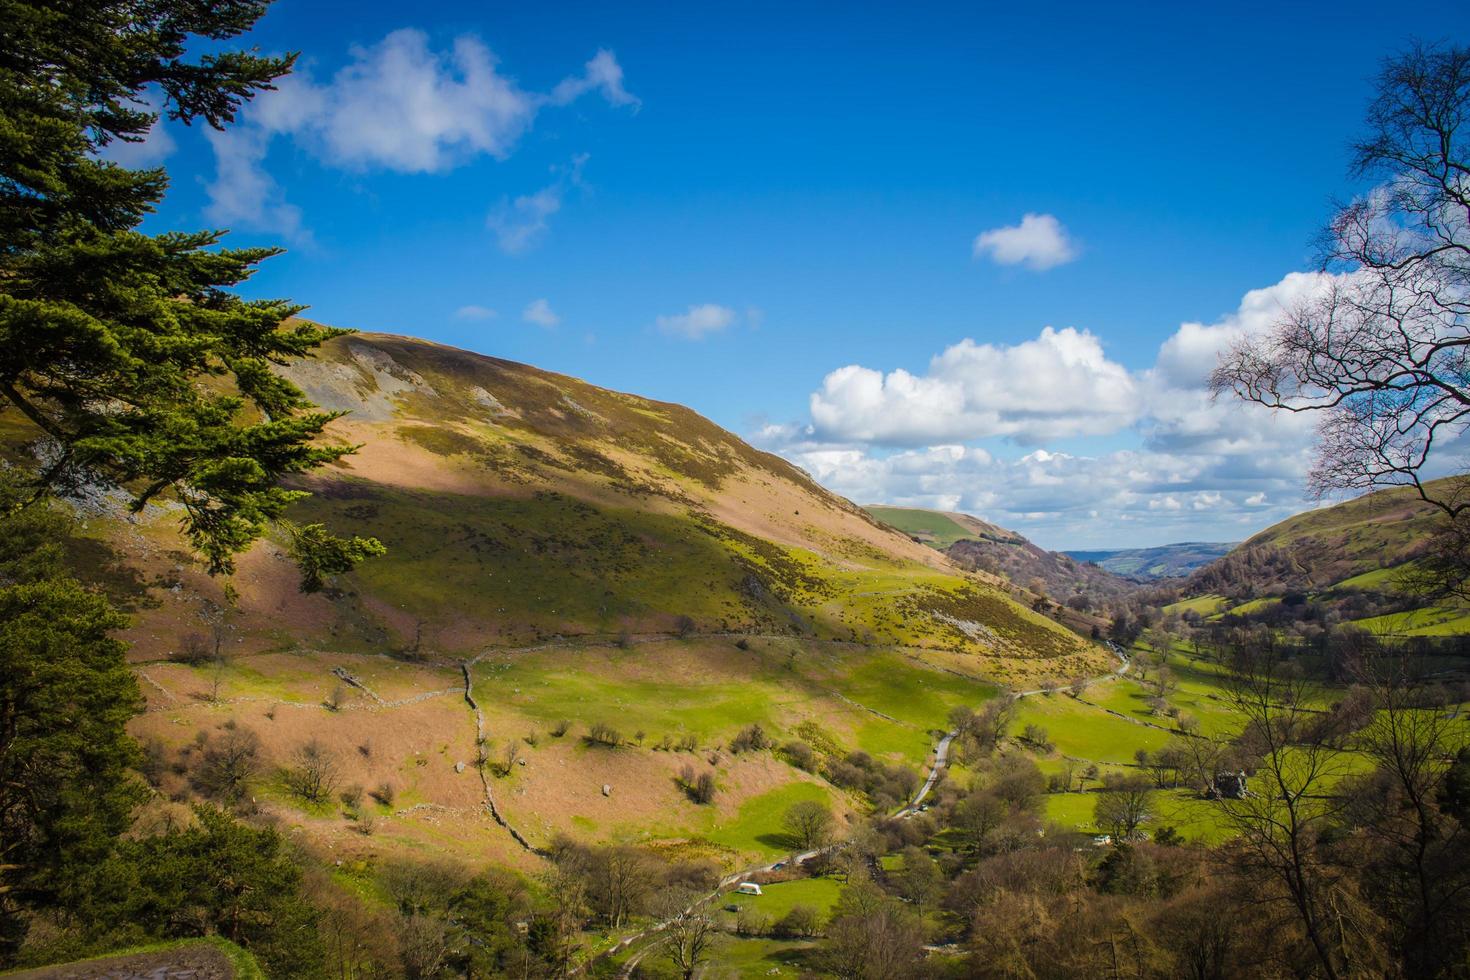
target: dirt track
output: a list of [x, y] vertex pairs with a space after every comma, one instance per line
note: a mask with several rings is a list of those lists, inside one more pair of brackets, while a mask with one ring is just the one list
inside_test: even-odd
[[219, 950], [204, 944], [193, 944], [180, 949], [101, 958], [78, 963], [54, 965], [8, 975], [8, 980], [234, 980], [236, 975], [227, 958]]

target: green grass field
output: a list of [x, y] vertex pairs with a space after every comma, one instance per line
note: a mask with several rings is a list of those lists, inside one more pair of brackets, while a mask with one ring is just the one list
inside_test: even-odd
[[1452, 636], [1470, 633], [1470, 611], [1455, 607], [1432, 607], [1356, 620], [1354, 624], [1370, 632], [1384, 636]]
[[1217, 595], [1206, 595], [1193, 597], [1173, 603], [1163, 607], [1164, 612], [1182, 614], [1188, 612], [1194, 612], [1204, 616], [1212, 615], [1221, 611], [1228, 605], [1228, 601], [1225, 597]]
[[825, 919], [836, 902], [843, 886], [841, 882], [831, 877], [818, 877], [781, 882], [762, 886], [763, 894], [758, 896], [744, 895], [732, 891], [721, 897], [721, 906], [732, 905], [757, 912], [775, 923], [797, 905], [806, 905], [816, 909]]
[[1131, 723], [1062, 694], [1026, 698], [1021, 702], [1010, 730], [1011, 735], [1018, 736], [1027, 724], [1036, 724], [1047, 730], [1050, 739], [1059, 754], [1102, 763], [1131, 763], [1138, 749], [1156, 751], [1168, 742], [1171, 735], [1167, 732]]
[[938, 512], [905, 508], [872, 506], [865, 509], [876, 518], [905, 533], [918, 538], [942, 550], [960, 540], [975, 539], [974, 533], [946, 515]]
[[713, 842], [743, 853], [753, 853], [775, 858], [800, 849], [783, 827], [783, 819], [787, 810], [798, 801], [814, 800], [827, 804], [831, 804], [831, 792], [822, 786], [806, 782], [794, 782], [747, 800], [740, 808], [737, 817], [733, 822], [710, 829], [706, 836]]

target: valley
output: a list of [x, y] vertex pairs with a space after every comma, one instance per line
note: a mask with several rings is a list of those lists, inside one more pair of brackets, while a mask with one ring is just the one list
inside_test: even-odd
[[[1466, 351], [1470, 57], [1436, 8], [1379, 17], [1247, 12], [1137, 27], [1120, 11], [943, 10], [907, 20], [879, 7], [718, 11], [432, 5], [342, 13], [290, 0], [0, 1], [0, 976], [22, 980], [963, 980], [1461, 980], [1470, 975], [1470, 481], [1458, 456], [1470, 419]], [[1328, 196], [1320, 166], [1350, 172], [1305, 266], [1303, 200]], [[1349, 153], [1318, 143], [1365, 103]], [[1273, 146], [1278, 167], [1219, 151], [1215, 147]], [[1064, 551], [1036, 543], [1151, 546]]]

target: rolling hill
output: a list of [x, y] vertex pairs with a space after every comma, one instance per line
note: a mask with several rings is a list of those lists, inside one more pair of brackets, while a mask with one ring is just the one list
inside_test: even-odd
[[1124, 595], [1133, 589], [1132, 583], [1107, 570], [1087, 563], [1065, 553], [1046, 551], [1018, 533], [967, 514], [870, 505], [865, 509], [881, 521], [911, 536], [914, 540], [941, 550], [962, 567], [1004, 577], [1019, 587], [1034, 591], [1038, 582], [1049, 597], [1060, 605], [1074, 595], [1086, 595], [1093, 605]]
[[[1272, 619], [1296, 619], [1296, 610], [1333, 609], [1338, 618], [1376, 631], [1405, 635], [1470, 632], [1470, 616], [1456, 606], [1428, 606], [1401, 588], [1399, 573], [1410, 568], [1436, 530], [1438, 511], [1407, 488], [1381, 491], [1299, 514], [1260, 532], [1216, 560], [1192, 573], [1179, 592], [1181, 599], [1168, 609], [1219, 618], [1230, 615]], [[1453, 477], [1430, 484], [1431, 492], [1446, 492]]]
[[1235, 547], [1235, 543], [1201, 542], [1185, 542], [1149, 548], [1112, 550], [1068, 551], [1064, 553], [1079, 561], [1092, 563], [1112, 573], [1145, 582], [1166, 578], [1182, 577], [1228, 553]]
[[[587, 840], [637, 839], [733, 863], [782, 852], [779, 816], [796, 799], [827, 799], [842, 814], [865, 809], [868, 799], [770, 752], [735, 753], [729, 743], [752, 724], [779, 742], [802, 740], [822, 755], [861, 751], [884, 765], [922, 766], [951, 707], [982, 702], [1000, 685], [1105, 672], [1107, 654], [938, 553], [889, 528], [777, 457], [759, 452], [688, 409], [604, 389], [531, 367], [399, 336], [360, 334], [339, 338], [285, 372], [323, 406], [349, 412], [333, 429], [361, 451], [303, 486], [314, 492], [291, 516], [381, 538], [390, 551], [317, 595], [301, 595], [281, 540], [266, 541], [243, 557], [229, 594], [188, 556], [168, 505], [131, 518], [115, 495], [97, 492], [78, 504], [90, 570], [133, 614], [126, 638], [149, 707], [135, 723], [165, 797], [190, 799], [195, 759], [242, 730], [258, 741], [263, 770], [252, 804], [340, 861], [344, 876], [389, 854], [453, 854], [469, 862], [527, 863], [559, 833]], [[311, 745], [331, 760], [337, 786], [363, 800], [362, 809], [297, 800], [283, 775]], [[695, 804], [681, 786], [687, 767], [715, 775], [714, 802]], [[12, 447], [28, 435], [12, 427]]]

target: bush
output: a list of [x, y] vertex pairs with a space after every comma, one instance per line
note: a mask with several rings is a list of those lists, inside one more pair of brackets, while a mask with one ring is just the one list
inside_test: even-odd
[[804, 741], [794, 740], [785, 744], [782, 748], [782, 752], [791, 765], [808, 772], [815, 772], [818, 764], [818, 758], [814, 749]]
[[1025, 726], [1020, 739], [1038, 750], [1044, 752], [1051, 752], [1054, 746], [1049, 737], [1049, 732], [1043, 727], [1032, 723]]
[[711, 803], [715, 795], [716, 789], [714, 773], [707, 770], [696, 775], [693, 765], [686, 764], [682, 769], [677, 781], [692, 802], [703, 805]]
[[590, 727], [587, 738], [588, 743], [610, 747], [615, 747], [621, 744], [623, 740], [620, 732], [605, 722], [597, 722]]
[[743, 906], [737, 915], [735, 927], [736, 934], [745, 937], [757, 937], [766, 935], [770, 928], [770, 919], [749, 906]]
[[675, 634], [680, 638], [685, 638], [692, 634], [696, 625], [694, 620], [689, 615], [680, 615], [675, 619], [674, 630]]
[[550, 730], [550, 734], [556, 738], [560, 738], [567, 734], [571, 726], [571, 720], [563, 719], [555, 723]]
[[394, 787], [390, 783], [384, 782], [371, 791], [372, 798], [382, 805], [392, 807], [396, 795]]
[[799, 938], [809, 938], [817, 934], [821, 927], [821, 915], [814, 907], [803, 904], [796, 904], [775, 925], [772, 931], [776, 937], [792, 939]]
[[350, 809], [355, 810], [359, 808], [362, 802], [364, 791], [360, 784], [352, 784], [342, 791], [339, 798], [344, 805]]
[[729, 747], [731, 752], [735, 754], [745, 751], [761, 751], [770, 747], [772, 743], [759, 724], [752, 724], [737, 734], [731, 741]]

